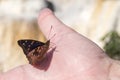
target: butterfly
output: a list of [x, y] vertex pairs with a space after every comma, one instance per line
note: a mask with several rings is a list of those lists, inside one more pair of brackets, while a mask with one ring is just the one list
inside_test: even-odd
[[48, 40], [48, 41], [44, 43], [40, 41], [28, 39], [21, 39], [23, 40], [18, 40], [18, 44], [23, 50], [23, 51], [27, 58], [30, 64], [35, 65], [37, 65], [44, 59], [49, 48], [50, 42], [50, 40]]

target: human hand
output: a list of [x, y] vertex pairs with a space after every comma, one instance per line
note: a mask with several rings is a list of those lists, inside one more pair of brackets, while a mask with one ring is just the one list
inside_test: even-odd
[[[111, 59], [105, 54], [103, 50], [99, 48], [96, 44], [91, 41], [83, 36], [79, 34], [70, 28], [65, 25], [55, 17], [53, 13], [48, 9], [43, 9], [45, 10], [42, 10], [40, 15], [38, 19], [38, 21], [40, 28], [43, 32], [45, 36], [48, 36], [52, 24], [53, 28], [51, 31], [50, 36], [50, 37], [54, 35], [55, 33], [55, 35], [50, 41], [55, 44], [56, 48], [54, 52], [49, 66], [47, 70], [46, 71], [42, 70], [40, 70], [30, 65], [31, 64], [21, 66], [14, 69], [5, 73], [0, 75], [0, 80], [119, 80], [120, 78], [120, 71], [116, 71], [116, 69], [120, 68], [118, 62]], [[46, 64], [48, 63], [43, 63]]]

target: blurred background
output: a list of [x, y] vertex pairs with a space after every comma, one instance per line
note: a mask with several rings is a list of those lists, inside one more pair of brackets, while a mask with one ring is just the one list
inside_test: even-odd
[[40, 10], [46, 7], [51, 9], [55, 14], [61, 21], [75, 30], [93, 41], [102, 48], [103, 48], [110, 57], [117, 60], [120, 60], [120, 35], [119, 37], [120, 31], [120, 0], [0, 0], [0, 72], [5, 72], [16, 67], [20, 65], [27, 64], [28, 64], [28, 62], [21, 48], [17, 45], [17, 41], [20, 39], [37, 39], [35, 40], [45, 41], [45, 38], [42, 33], [38, 27], [37, 20]]

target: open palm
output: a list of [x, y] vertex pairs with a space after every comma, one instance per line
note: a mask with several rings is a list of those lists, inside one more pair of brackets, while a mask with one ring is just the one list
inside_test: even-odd
[[[43, 9], [38, 19], [38, 21], [40, 28], [47, 37], [49, 33], [51, 26], [53, 26], [51, 31], [50, 36], [51, 38], [55, 33], [55, 36], [50, 40], [55, 46], [55, 50], [52, 52], [51, 57], [52, 55], [49, 65], [46, 64], [49, 64], [46, 62], [44, 62], [44, 65], [47, 65], [47, 66], [48, 67], [46, 71], [41, 69], [38, 69], [28, 64], [29, 65], [24, 65], [16, 68], [8, 72], [7, 72], [0, 76], [1, 79], [0, 80], [107, 80], [111, 79], [112, 80], [111, 70], [113, 65], [113, 61], [117, 66], [117, 63], [109, 58], [103, 51], [103, 50], [99, 48], [96, 44], [91, 41], [83, 36], [79, 34], [70, 28], [65, 25], [57, 19], [49, 9]], [[114, 80], [118, 80], [119, 77], [115, 76], [116, 77], [118, 77]], [[48, 58], [50, 57], [49, 55]], [[118, 75], [120, 76], [120, 74]]]

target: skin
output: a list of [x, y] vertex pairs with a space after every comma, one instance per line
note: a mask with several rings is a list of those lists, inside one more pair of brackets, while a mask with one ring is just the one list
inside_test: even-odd
[[[21, 66], [20, 66], [5, 73], [1, 73], [0, 76], [0, 80], [120, 80], [120, 62], [118, 61], [113, 60], [108, 57], [101, 48], [100, 48], [94, 43], [80, 34], [79, 34], [70, 28], [65, 25], [59, 20], [58, 20], [52, 12], [48, 9], [43, 9], [40, 14], [38, 19], [38, 23], [45, 36], [48, 36], [49, 33], [50, 35], [51, 46], [53, 50], [53, 46], [54, 47], [56, 48], [53, 52], [51, 60], [47, 69], [48, 70], [44, 70], [40, 69], [34, 67], [29, 64]], [[45, 62], [43, 64], [45, 65], [49, 63]], [[53, 26], [51, 30], [51, 25]], [[51, 36], [56, 35], [53, 37]]]

